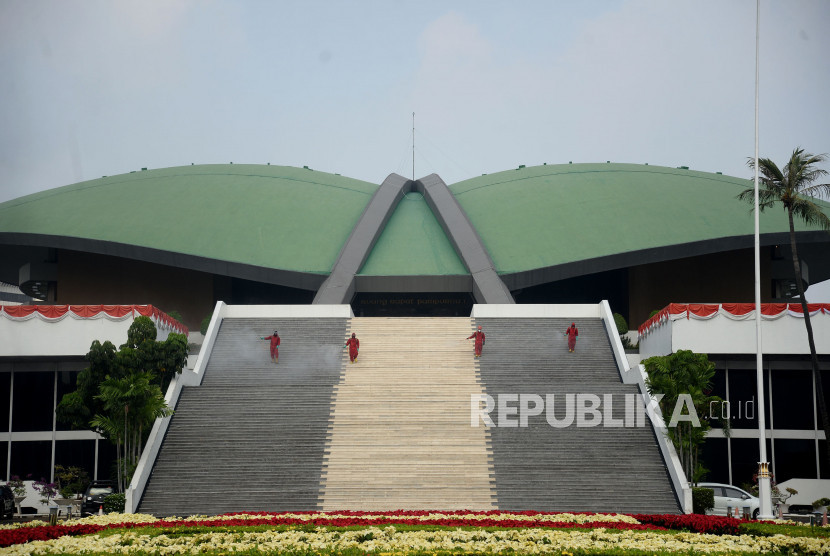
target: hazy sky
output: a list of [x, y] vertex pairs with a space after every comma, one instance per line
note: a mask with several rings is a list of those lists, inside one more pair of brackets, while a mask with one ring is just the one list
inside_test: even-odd
[[[448, 183], [527, 164], [610, 161], [676, 166], [749, 177], [745, 162], [754, 150], [755, 0], [393, 1], [154, 1], [0, 0], [0, 201], [75, 182], [134, 170], [204, 163], [266, 163], [303, 166], [379, 183], [391, 172], [412, 176], [412, 115], [415, 111], [415, 177], [436, 172]], [[830, 153], [830, 0], [765, 0], [761, 2], [760, 154], [783, 162], [798, 144], [811, 152]]]

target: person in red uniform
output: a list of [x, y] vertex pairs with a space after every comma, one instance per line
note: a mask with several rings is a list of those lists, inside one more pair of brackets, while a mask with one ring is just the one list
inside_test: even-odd
[[578, 336], [578, 329], [573, 321], [570, 326], [566, 331], [564, 335], [568, 337], [568, 346], [569, 352], [574, 352], [575, 350], [576, 341]]
[[270, 340], [270, 352], [272, 361], [276, 364], [278, 363], [278, 358], [279, 354], [278, 351], [278, 347], [281, 341], [277, 331], [275, 330], [272, 336], [265, 337], [261, 337], [262, 340]]
[[475, 339], [474, 349], [475, 353], [475, 357], [481, 357], [483, 345], [485, 344], [485, 335], [482, 331], [482, 327], [480, 325], [475, 333], [466, 339]]
[[348, 347], [349, 351], [350, 363], [354, 363], [358, 356], [359, 348], [359, 341], [356, 337], [355, 333], [352, 333], [351, 338], [348, 339], [343, 347], [345, 348]]

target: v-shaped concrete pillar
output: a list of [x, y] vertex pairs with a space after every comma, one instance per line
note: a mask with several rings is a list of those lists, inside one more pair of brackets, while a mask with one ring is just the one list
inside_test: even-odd
[[473, 293], [476, 303], [514, 303], [513, 297], [499, 276], [480, 238], [461, 207], [446, 185], [436, 173], [414, 182], [394, 173], [388, 176], [374, 194], [341, 250], [329, 276], [321, 286], [313, 300], [313, 304], [349, 304], [355, 292], [355, 276], [365, 262], [401, 199], [409, 192], [421, 193], [447, 236], [472, 277]]

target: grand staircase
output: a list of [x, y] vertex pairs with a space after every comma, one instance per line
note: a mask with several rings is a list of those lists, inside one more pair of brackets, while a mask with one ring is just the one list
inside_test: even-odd
[[[227, 319], [222, 322], [201, 386], [184, 388], [137, 511], [159, 516], [221, 513], [239, 511], [316, 510], [333, 390], [341, 376], [343, 346], [348, 319], [321, 318], [317, 319]], [[279, 365], [270, 361], [269, 342], [257, 338], [270, 335], [276, 328], [281, 338]]]
[[495, 510], [495, 494], [486, 429], [470, 427], [470, 395], [483, 393], [466, 337], [470, 335], [470, 318], [354, 318], [350, 329], [360, 340], [360, 353], [356, 364], [349, 364], [334, 398], [323, 480], [322, 510], [464, 509]]
[[[632, 513], [679, 513], [680, 509], [656, 441], [654, 430], [643, 413], [637, 386], [622, 384], [604, 325], [600, 318], [576, 320], [579, 333], [575, 352], [569, 353], [564, 332], [572, 321], [567, 319], [511, 319], [475, 319], [475, 325], [481, 325], [486, 335], [486, 345], [479, 361], [481, 377], [487, 393], [495, 399], [500, 395], [521, 394], [554, 395], [554, 419], [565, 420], [569, 393], [575, 416], [572, 425], [560, 428], [549, 425], [545, 413], [528, 418], [526, 427], [491, 427], [494, 470], [499, 509], [507, 510], [582, 511]], [[588, 407], [599, 397], [602, 423], [590, 426], [577, 426], [579, 393]], [[595, 418], [587, 411], [586, 425], [590, 425]], [[611, 411], [606, 414], [605, 401], [610, 401]]]
[[[570, 322], [563, 319], [381, 318], [323, 318], [269, 319], [235, 318], [223, 320], [201, 386], [184, 388], [137, 511], [160, 516], [221, 513], [239, 511], [440, 509], [517, 510], [676, 513], [680, 511], [652, 430], [646, 418], [644, 426], [554, 428], [546, 422], [544, 413], [529, 417], [526, 428], [471, 426], [471, 398], [520, 394], [555, 395], [557, 418], [565, 417], [566, 394], [612, 394], [613, 418], [623, 418], [627, 404], [638, 396], [637, 386], [622, 385], [601, 319], [579, 320], [580, 336], [575, 353], [569, 353], [562, 333]], [[282, 339], [278, 366], [271, 363], [266, 342], [257, 339], [277, 329]], [[469, 336], [479, 324], [488, 336], [482, 359], [475, 359]], [[357, 363], [350, 364], [342, 343], [353, 331], [362, 342]]]

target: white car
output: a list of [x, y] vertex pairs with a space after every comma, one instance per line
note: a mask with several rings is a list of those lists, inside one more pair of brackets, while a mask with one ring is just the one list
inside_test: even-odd
[[707, 513], [713, 515], [727, 515], [727, 511], [731, 508], [731, 516], [735, 518], [735, 508], [738, 508], [739, 516], [743, 517], [745, 508], [749, 508], [749, 512], [753, 520], [758, 518], [760, 502], [758, 498], [739, 488], [732, 485], [717, 483], [698, 483], [697, 487], [708, 488], [714, 490], [714, 508]]

